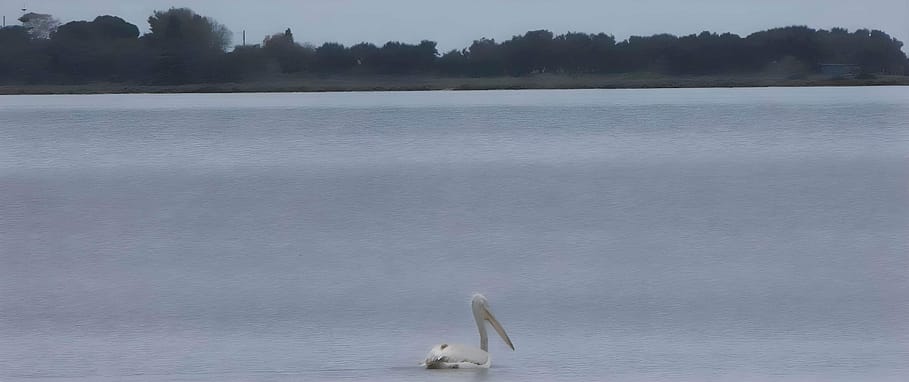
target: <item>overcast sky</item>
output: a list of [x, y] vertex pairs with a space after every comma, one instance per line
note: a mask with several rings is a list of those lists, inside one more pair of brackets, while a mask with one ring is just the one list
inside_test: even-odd
[[881, 29], [904, 42], [909, 41], [909, 0], [552, 0], [241, 0], [0, 0], [0, 14], [7, 15], [7, 23], [14, 23], [23, 5], [35, 12], [52, 14], [63, 21], [91, 19], [104, 13], [119, 16], [147, 31], [147, 17], [155, 10], [162, 10], [174, 6], [191, 8], [203, 15], [212, 17], [233, 30], [235, 43], [240, 43], [242, 30], [247, 30], [247, 42], [258, 43], [267, 35], [292, 28], [298, 41], [317, 43], [332, 41], [348, 44], [367, 41], [379, 44], [392, 40], [411, 42], [427, 39], [438, 41], [440, 51], [466, 47], [475, 39], [484, 37], [502, 40], [529, 30], [548, 29], [558, 34], [569, 31], [610, 33], [620, 40], [632, 35], [648, 35], [657, 33], [690, 34], [705, 30], [736, 33], [744, 36], [752, 32], [777, 26], [804, 25], [817, 28], [844, 27], [853, 30], [858, 28]]

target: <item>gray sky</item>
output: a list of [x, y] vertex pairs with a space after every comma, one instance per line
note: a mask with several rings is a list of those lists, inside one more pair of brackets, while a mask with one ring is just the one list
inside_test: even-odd
[[32, 11], [52, 14], [63, 21], [91, 19], [104, 13], [119, 16], [147, 31], [147, 18], [153, 10], [179, 6], [189, 7], [203, 15], [213, 17], [233, 31], [235, 42], [240, 43], [241, 30], [247, 30], [247, 42], [258, 43], [267, 35], [292, 28], [298, 41], [318, 43], [333, 41], [349, 44], [365, 41], [381, 44], [389, 40], [412, 42], [427, 39], [438, 41], [440, 51], [466, 47], [472, 40], [484, 37], [502, 40], [532, 29], [548, 29], [556, 33], [571, 31], [609, 33], [622, 40], [632, 35], [648, 35], [656, 33], [689, 34], [705, 30], [736, 33], [744, 36], [752, 32], [777, 26], [804, 25], [817, 28], [844, 27], [853, 30], [861, 27], [884, 30], [904, 42], [909, 42], [909, 0], [619, 0], [605, 1], [581, 0], [294, 0], [0, 0], [0, 14], [7, 15], [7, 23], [14, 22], [24, 4]]

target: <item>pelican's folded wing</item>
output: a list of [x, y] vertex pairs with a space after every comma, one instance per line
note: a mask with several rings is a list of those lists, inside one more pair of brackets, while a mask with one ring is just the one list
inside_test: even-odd
[[477, 368], [488, 367], [490, 363], [490, 358], [488, 353], [480, 349], [468, 346], [456, 344], [441, 344], [433, 347], [427, 355], [426, 359], [423, 364], [424, 367], [431, 368]]

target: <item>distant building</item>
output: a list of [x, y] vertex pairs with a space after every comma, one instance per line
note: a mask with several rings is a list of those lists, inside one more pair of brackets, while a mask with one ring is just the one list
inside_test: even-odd
[[822, 63], [820, 66], [820, 72], [825, 75], [832, 77], [838, 77], [851, 78], [856, 76], [861, 73], [861, 66], [854, 64], [826, 64]]

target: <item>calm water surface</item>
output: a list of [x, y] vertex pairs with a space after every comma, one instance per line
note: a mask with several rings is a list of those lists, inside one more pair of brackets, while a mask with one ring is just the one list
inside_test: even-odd
[[[300, 380], [439, 381], [905, 381], [909, 373], [909, 92], [909, 88], [859, 88], [188, 95], [0, 96], [0, 381], [295, 381]], [[417, 365], [431, 345], [442, 342], [478, 342], [468, 303], [471, 292], [484, 292], [517, 347], [514, 353], [492, 337], [493, 368], [485, 371], [425, 371]]]

